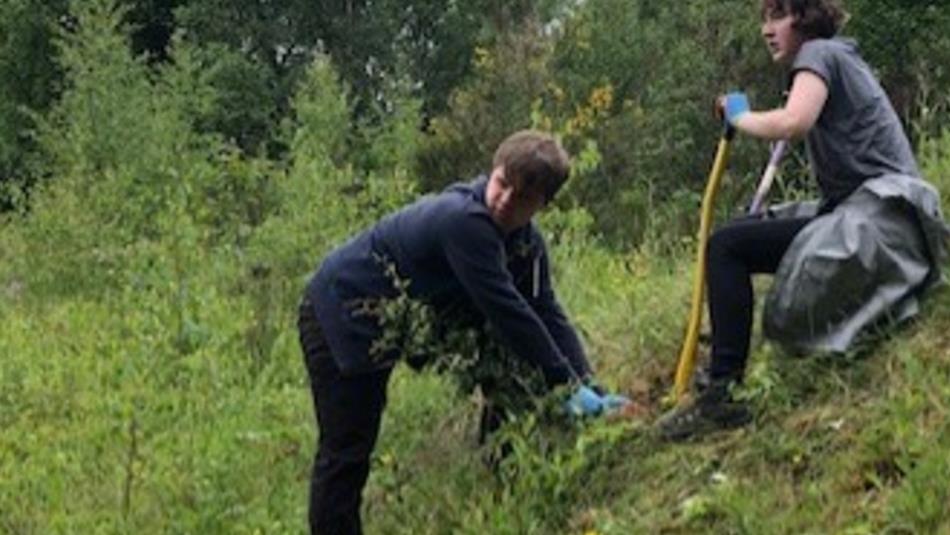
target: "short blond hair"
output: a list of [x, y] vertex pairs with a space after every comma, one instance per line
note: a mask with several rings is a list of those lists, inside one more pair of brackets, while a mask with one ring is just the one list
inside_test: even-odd
[[503, 165], [506, 175], [520, 180], [521, 186], [542, 192], [546, 202], [551, 200], [561, 188], [568, 178], [570, 170], [570, 159], [568, 154], [558, 141], [548, 133], [534, 130], [522, 130], [510, 135], [498, 146], [493, 159], [493, 169]]

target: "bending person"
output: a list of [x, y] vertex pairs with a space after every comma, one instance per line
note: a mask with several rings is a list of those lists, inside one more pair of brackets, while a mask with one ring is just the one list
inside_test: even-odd
[[[366, 313], [366, 305], [398, 297], [400, 291], [433, 307], [439, 316], [457, 316], [462, 309], [488, 323], [496, 337], [543, 378], [548, 387], [570, 385], [566, 409], [575, 416], [594, 415], [625, 405], [625, 397], [607, 394], [592, 383], [592, 372], [579, 338], [559, 304], [551, 284], [546, 247], [531, 218], [553, 198], [569, 176], [569, 161], [565, 150], [549, 135], [533, 131], [522, 131], [509, 136], [496, 150], [490, 175], [451, 186], [438, 195], [427, 196], [387, 217], [327, 255], [308, 285], [299, 312], [300, 338], [311, 383], [319, 437], [310, 488], [309, 521], [314, 534], [356, 534], [362, 532], [359, 509], [386, 400], [387, 382], [397, 359], [414, 359], [397, 346], [377, 351], [385, 335], [382, 318]], [[411, 337], [411, 333], [388, 333], [388, 338]]]

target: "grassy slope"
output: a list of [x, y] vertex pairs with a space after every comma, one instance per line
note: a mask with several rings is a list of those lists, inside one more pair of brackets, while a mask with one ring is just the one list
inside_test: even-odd
[[[568, 430], [524, 418], [507, 433], [516, 448], [498, 478], [485, 468], [473, 437], [478, 400], [459, 397], [443, 378], [399, 370], [391, 384], [390, 403], [366, 496], [366, 515], [369, 533], [879, 533], [938, 533], [950, 531], [950, 429], [950, 291], [943, 290], [928, 302], [919, 320], [858, 361], [787, 360], [757, 342], [747, 390], [760, 415], [750, 428], [686, 445], [665, 445], [651, 437], [645, 422], [597, 423]], [[213, 259], [198, 257], [202, 269], [170, 281], [175, 262], [143, 262], [145, 280], [105, 299], [79, 292], [60, 299], [34, 299], [22, 280], [8, 277], [15, 255], [3, 258], [0, 309], [0, 533], [303, 533], [307, 474], [313, 449], [312, 414], [289, 308], [282, 313], [278, 332], [260, 334], [253, 298], [218, 286]], [[668, 260], [645, 251], [625, 257], [611, 256], [583, 235], [554, 245], [560, 294], [589, 342], [590, 352], [604, 382], [649, 402], [666, 390], [679, 344], [689, 284], [689, 252]], [[943, 177], [944, 207], [950, 192], [950, 159], [929, 161], [928, 176]], [[248, 358], [248, 340], [267, 343], [266, 360]]]
[[[385, 533], [410, 524], [415, 532], [604, 533], [876, 533], [883, 532], [934, 533], [950, 531], [950, 518], [945, 507], [950, 499], [950, 430], [946, 421], [950, 396], [950, 292], [942, 292], [930, 302], [921, 320], [858, 361], [789, 360], [761, 346], [755, 353], [747, 392], [760, 414], [750, 428], [685, 445], [669, 445], [652, 438], [643, 423], [606, 426], [597, 423], [541, 455], [538, 440], [525, 442], [518, 461], [533, 471], [512, 482], [514, 491], [505, 492], [479, 465], [470, 430], [473, 412], [456, 409], [448, 416], [432, 407], [436, 430], [416, 445], [403, 449], [397, 421], [419, 401], [416, 389], [434, 379], [403, 376], [392, 393], [393, 407], [383, 444], [386, 460], [374, 476], [369, 495], [372, 525]], [[601, 346], [599, 369], [612, 371], [602, 375], [634, 395], [642, 394], [659, 375], [669, 376], [675, 359], [675, 342], [637, 345], [638, 331], [666, 332], [665, 313], [642, 301], [643, 309], [630, 314], [629, 304], [613, 299], [608, 291], [597, 302], [610, 303], [617, 320], [611, 321], [616, 346]], [[641, 283], [654, 289], [686, 274], [677, 271], [664, 274], [653, 273]], [[579, 322], [595, 333], [600, 320], [580, 313]], [[406, 478], [394, 487], [392, 478], [399, 474]]]
[[[757, 339], [745, 393], [757, 409], [756, 422], [748, 428], [687, 445], [668, 445], [650, 436], [645, 421], [608, 426], [595, 424], [565, 438], [516, 440], [519, 475], [506, 486], [498, 484], [481, 465], [473, 445], [474, 408], [454, 408], [446, 415], [435, 407], [425, 409], [436, 430], [418, 437], [406, 449], [399, 421], [420, 421], [401, 414], [417, 410], [419, 384], [437, 389], [437, 379], [400, 376], [392, 392], [393, 408], [382, 444], [385, 459], [372, 479], [368, 496], [371, 526], [382, 532], [562, 533], [950, 533], [950, 423], [950, 292], [943, 288], [927, 301], [922, 316], [857, 359], [789, 359]], [[688, 296], [688, 264], [657, 259], [647, 251], [624, 259], [597, 254], [596, 250], [557, 249], [561, 295], [586, 336], [599, 373], [607, 382], [648, 403], [666, 390], [675, 362]], [[946, 208], [950, 176], [947, 156], [925, 159], [925, 171], [942, 190]]]

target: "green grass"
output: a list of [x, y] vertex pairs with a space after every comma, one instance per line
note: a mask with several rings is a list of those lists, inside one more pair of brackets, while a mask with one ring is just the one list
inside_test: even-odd
[[[155, 235], [130, 239], [122, 222], [88, 210], [80, 182], [63, 181], [59, 195], [44, 192], [29, 215], [4, 221], [0, 238], [0, 532], [18, 535], [90, 533], [305, 533], [308, 477], [315, 444], [312, 404], [294, 326], [294, 308], [308, 268], [320, 252], [407, 194], [406, 182], [368, 176], [370, 196], [341, 196], [322, 211], [312, 210], [310, 198], [326, 199], [351, 185], [352, 173], [316, 156], [274, 176], [282, 207], [259, 227], [244, 230], [241, 244], [222, 243], [172, 195], [151, 227]], [[649, 430], [670, 387], [685, 323], [693, 257], [690, 242], [650, 243], [627, 254], [608, 250], [591, 232], [591, 219], [579, 210], [545, 215], [559, 296], [583, 335], [600, 380], [642, 402], [648, 411], [641, 420], [573, 425], [528, 413], [499, 433], [514, 449], [497, 471], [489, 469], [475, 437], [480, 399], [458, 393], [446, 377], [399, 368], [390, 383], [389, 402], [364, 499], [367, 533], [455, 534], [806, 533], [949, 533], [950, 524], [950, 292], [945, 288], [925, 302], [920, 317], [858, 358], [789, 359], [756, 336], [745, 392], [757, 413], [752, 426], [688, 444], [663, 444]], [[950, 201], [950, 136], [929, 147], [923, 170]], [[109, 174], [101, 185], [103, 192], [126, 178]]]
[[[475, 439], [478, 399], [463, 397], [442, 376], [399, 369], [390, 385], [390, 400], [365, 497], [365, 520], [369, 533], [940, 533], [950, 529], [950, 464], [945, 453], [950, 447], [950, 292], [942, 291], [927, 302], [921, 318], [858, 360], [810, 359], [792, 360], [757, 342], [746, 390], [758, 413], [753, 426], [682, 446], [658, 442], [649, 431], [649, 420], [570, 427], [523, 417], [504, 432], [516, 449], [499, 475], [488, 469]], [[0, 425], [0, 531], [7, 533], [304, 533], [307, 481], [314, 444], [313, 415], [290, 312], [281, 314], [264, 362], [253, 356], [247, 341], [254, 320], [243, 297], [217, 293], [209, 276], [195, 275], [197, 309], [189, 308], [197, 338], [182, 350], [179, 333], [165, 328], [180, 302], [161, 289], [145, 295], [117, 294], [99, 301], [81, 297], [61, 300], [12, 299], [0, 309]], [[619, 257], [583, 240], [555, 249], [561, 295], [588, 340], [591, 356], [605, 382], [653, 405], [669, 385], [678, 349], [688, 290], [689, 263], [642, 252]]]
[[[472, 419], [473, 407], [466, 414], [450, 409], [428, 441], [389, 455], [405, 461], [380, 464], [367, 494], [381, 501], [385, 482], [409, 468], [413, 476], [402, 483], [386, 509], [369, 508], [368, 524], [380, 532], [641, 533], [940, 533], [950, 529], [948, 463], [945, 453], [950, 445], [946, 400], [950, 399], [950, 345], [943, 331], [950, 322], [950, 296], [946, 291], [930, 302], [922, 320], [863, 359], [851, 362], [788, 359], [765, 350], [757, 351], [748, 390], [758, 414], [755, 423], [746, 429], [683, 445], [670, 445], [654, 439], [645, 424], [595, 424], [552, 440], [551, 435], [560, 432], [524, 425], [516, 456], [524, 471], [513, 480], [497, 481], [478, 462], [479, 453], [463, 423]], [[640, 363], [636, 354], [609, 354], [606, 362], [623, 377], [633, 377]], [[399, 403], [400, 387], [393, 391], [394, 419], [405, 403], [418, 402], [418, 398]], [[433, 380], [406, 378], [407, 384]]]

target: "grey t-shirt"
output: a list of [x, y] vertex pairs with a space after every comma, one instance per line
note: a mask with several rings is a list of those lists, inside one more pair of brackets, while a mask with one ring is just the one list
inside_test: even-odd
[[803, 44], [793, 63], [791, 77], [801, 70], [811, 71], [823, 79], [828, 88], [828, 98], [816, 123], [806, 136], [807, 152], [825, 203], [837, 204], [865, 180], [889, 173], [894, 173], [919, 177], [919, 172], [911, 147], [898, 117], [885, 93], [869, 67], [860, 56], [855, 41], [848, 39], [811, 39]]

